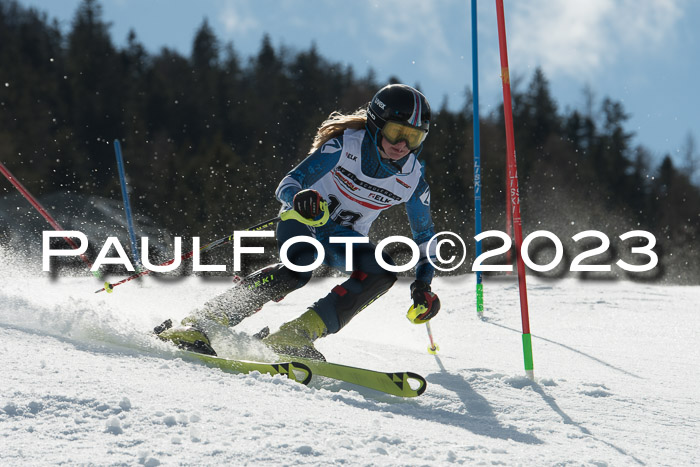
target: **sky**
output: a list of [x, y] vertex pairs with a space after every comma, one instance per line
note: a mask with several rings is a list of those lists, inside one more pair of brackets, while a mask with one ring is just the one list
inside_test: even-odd
[[[550, 82], [552, 93], [562, 111], [569, 109], [586, 110], [585, 87], [591, 89], [598, 105], [605, 96], [622, 102], [630, 117], [626, 128], [635, 134], [633, 141], [650, 149], [655, 161], [669, 153], [677, 163], [682, 163], [690, 134], [695, 141], [695, 155], [700, 154], [700, 93], [698, 89], [700, 31], [695, 24], [700, 16], [700, 2], [689, 0], [656, 0], [641, 2], [634, 0], [530, 0], [526, 2], [504, 0], [510, 74], [514, 83], [520, 77], [523, 90], [536, 67], [541, 67]], [[264, 34], [269, 34], [273, 44], [301, 52], [315, 44], [320, 54], [332, 62], [351, 65], [358, 76], [364, 76], [371, 67], [379, 83], [393, 76], [408, 84], [420, 87], [434, 107], [440, 108], [445, 98], [453, 111], [464, 106], [466, 88], [472, 88], [472, 52], [470, 0], [357, 0], [350, 2], [321, 0], [100, 0], [105, 20], [111, 24], [112, 39], [122, 47], [131, 28], [149, 51], [156, 53], [164, 46], [189, 56], [194, 33], [206, 18], [222, 43], [231, 42], [242, 59], [257, 54]], [[481, 1], [478, 5], [478, 45], [481, 113], [493, 111], [502, 101], [495, 1]], [[21, 4], [38, 8], [57, 20], [67, 32], [80, 0], [20, 0]]]

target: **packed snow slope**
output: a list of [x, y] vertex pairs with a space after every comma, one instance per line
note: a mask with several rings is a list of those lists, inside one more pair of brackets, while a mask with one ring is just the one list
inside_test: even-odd
[[[536, 382], [524, 377], [518, 291], [515, 279], [486, 280], [484, 321], [474, 311], [474, 277], [436, 278], [433, 289], [440, 295], [443, 309], [431, 325], [440, 350], [437, 356], [429, 355], [426, 328], [406, 321], [409, 282], [401, 281], [338, 334], [320, 340], [317, 347], [332, 361], [386, 371], [413, 371], [427, 377], [428, 390], [418, 398], [402, 399], [343, 383], [314, 379], [308, 387], [279, 376], [230, 374], [182, 359], [179, 352], [149, 336], [148, 331], [167, 317], [180, 318], [209, 298], [231, 286], [228, 280], [146, 278], [117, 287], [112, 295], [92, 293], [102, 285], [91, 276], [51, 279], [40, 274], [24, 274], [33, 267], [11, 262], [3, 251], [0, 279], [0, 465], [331, 465], [437, 465], [491, 463], [511, 465], [688, 465], [698, 462], [700, 431], [700, 347], [698, 341], [700, 287], [676, 287], [626, 282], [541, 281], [530, 277], [528, 290]], [[272, 303], [231, 331], [215, 336], [214, 344], [225, 357], [272, 358], [269, 352], [246, 336], [268, 324], [273, 330], [325, 293], [341, 279], [317, 279], [279, 303]]]

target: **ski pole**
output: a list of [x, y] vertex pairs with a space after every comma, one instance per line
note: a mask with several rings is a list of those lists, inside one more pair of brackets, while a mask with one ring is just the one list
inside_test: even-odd
[[[293, 210], [284, 211], [278, 216], [260, 223], [254, 226], [244, 229], [244, 231], [255, 231], [264, 229], [279, 221], [291, 220], [292, 219], [313, 227], [319, 227], [325, 224], [329, 220], [329, 215], [328, 207], [326, 202], [322, 202], [320, 206], [324, 216], [317, 220], [311, 220], [303, 217], [297, 212]], [[105, 282], [104, 287], [94, 292], [98, 293], [105, 291], [112, 294], [114, 287], [150, 273], [150, 270], [145, 269], [115, 283]], [[206, 251], [229, 243], [233, 240], [234, 234], [219, 239], [209, 243], [199, 248], [199, 252]], [[194, 250], [181, 256], [181, 260], [190, 259], [194, 254]], [[175, 257], [158, 265], [159, 266], [166, 266], [171, 264], [175, 261]]]
[[[10, 171], [1, 161], [0, 163], [0, 171], [8, 180], [56, 231], [63, 231], [64, 229], [60, 225], [32, 195]], [[73, 249], [78, 250], [79, 248], [70, 237], [63, 237], [66, 241]], [[92, 264], [84, 254], [79, 255], [88, 268], [92, 268]], [[91, 271], [92, 274], [99, 279], [102, 278], [99, 271]]]
[[426, 327], [430, 342], [430, 346], [428, 348], [428, 352], [433, 355], [434, 355], [440, 350], [436, 343], [434, 342], [431, 328], [429, 320], [427, 323], [426, 321]]

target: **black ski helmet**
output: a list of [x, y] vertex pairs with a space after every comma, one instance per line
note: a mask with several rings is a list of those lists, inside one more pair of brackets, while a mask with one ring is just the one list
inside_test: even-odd
[[367, 129], [379, 147], [381, 133], [387, 122], [393, 121], [405, 126], [419, 129], [424, 132], [421, 142], [427, 136], [430, 124], [431, 112], [429, 104], [425, 96], [420, 92], [412, 87], [401, 84], [392, 84], [384, 87], [377, 92], [369, 104], [367, 110]]

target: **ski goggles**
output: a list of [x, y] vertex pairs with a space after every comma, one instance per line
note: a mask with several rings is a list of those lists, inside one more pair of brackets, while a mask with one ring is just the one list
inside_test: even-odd
[[396, 144], [401, 141], [405, 141], [409, 149], [413, 150], [417, 148], [422, 144], [426, 137], [428, 132], [422, 129], [405, 125], [394, 121], [387, 121], [381, 131], [382, 135], [391, 145]]

